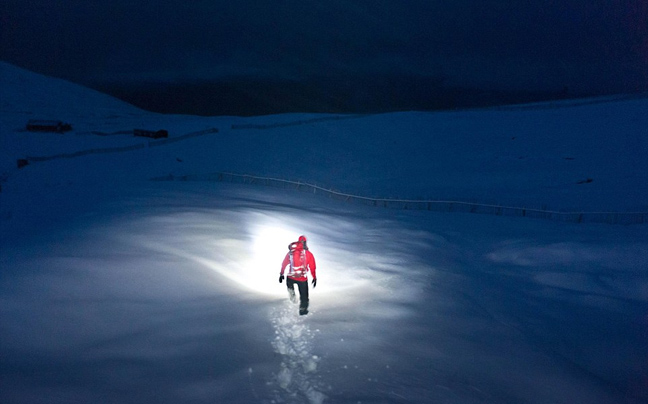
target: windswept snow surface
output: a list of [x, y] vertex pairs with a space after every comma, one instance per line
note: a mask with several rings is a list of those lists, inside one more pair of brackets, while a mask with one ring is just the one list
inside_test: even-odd
[[[575, 224], [511, 217], [373, 208], [332, 200], [320, 195], [260, 186], [214, 182], [152, 181], [148, 179], [225, 171], [305, 181], [365, 196], [449, 199], [571, 210], [645, 211], [648, 207], [648, 100], [642, 99], [447, 113], [399, 113], [370, 116], [282, 115], [250, 118], [170, 116], [147, 113], [97, 93], [0, 63], [0, 186], [0, 402], [7, 403], [509, 403], [648, 403], [648, 228], [644, 225]], [[300, 317], [277, 278], [287, 244], [305, 233], [318, 264], [318, 286], [311, 290], [311, 314]], [[27, 119], [62, 119], [75, 128], [66, 134], [32, 133], [23, 130]], [[168, 130], [172, 139], [188, 134], [198, 135], [165, 144], [131, 136], [133, 128]], [[18, 158], [28, 158], [30, 165], [17, 169]]]

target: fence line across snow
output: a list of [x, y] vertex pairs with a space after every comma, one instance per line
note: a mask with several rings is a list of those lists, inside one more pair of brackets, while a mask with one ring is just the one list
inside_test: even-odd
[[577, 223], [601, 223], [630, 225], [648, 223], [648, 212], [568, 212], [487, 204], [459, 201], [373, 198], [345, 193], [326, 188], [305, 182], [224, 172], [216, 172], [207, 174], [157, 177], [152, 179], [159, 181], [208, 181], [253, 184], [275, 187], [325, 195], [333, 199], [370, 206], [408, 210], [422, 210], [440, 212], [458, 212], [534, 218], [541, 219]]

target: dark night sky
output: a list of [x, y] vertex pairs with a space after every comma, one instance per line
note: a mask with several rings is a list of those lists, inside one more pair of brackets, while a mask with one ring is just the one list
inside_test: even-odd
[[289, 111], [344, 111], [418, 109], [457, 107], [565, 95], [574, 96], [648, 92], [648, 0], [455, 0], [451, 1], [413, 0], [313, 0], [235, 1], [165, 0], [1, 0], [0, 59], [37, 72], [66, 79], [116, 94], [141, 106], [166, 112], [225, 113], [241, 114]]

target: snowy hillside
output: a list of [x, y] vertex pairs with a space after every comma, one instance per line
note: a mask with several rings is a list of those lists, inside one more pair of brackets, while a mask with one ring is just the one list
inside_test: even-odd
[[[517, 217], [388, 209], [361, 205], [288, 189], [209, 181], [149, 181], [155, 178], [207, 178], [211, 173], [227, 172], [305, 182], [363, 197], [459, 201], [564, 211], [648, 212], [648, 98], [599, 100], [474, 111], [396, 113], [364, 116], [292, 114], [246, 118], [159, 115], [143, 111], [99, 93], [0, 63], [0, 302], [0, 399], [3, 403], [140, 402], [177, 403], [249, 402], [270, 403], [648, 403], [648, 228], [644, 225], [577, 224]], [[318, 264], [318, 286], [311, 291], [311, 314], [300, 318], [276, 278], [288, 243], [305, 233]], [[29, 119], [55, 119], [70, 123], [74, 130], [62, 134], [29, 132], [24, 127]], [[156, 140], [133, 136], [133, 129], [168, 130], [169, 138]]]
[[[417, 112], [362, 116], [281, 115], [246, 119], [221, 117], [215, 118], [164, 116], [144, 112], [105, 96], [58, 80], [51, 80], [2, 64], [2, 172], [14, 179], [7, 184], [24, 182], [20, 177], [29, 176], [34, 168], [18, 173], [13, 169], [18, 158], [44, 157], [90, 149], [142, 144], [147, 142], [132, 136], [132, 129], [168, 129], [171, 138], [218, 128], [218, 134], [190, 139], [143, 153], [121, 153], [103, 156], [106, 165], [93, 165], [92, 173], [75, 167], [88, 163], [83, 160], [51, 162], [78, 172], [66, 176], [66, 181], [122, 180], [135, 177], [141, 179], [170, 174], [183, 175], [225, 171], [305, 181], [368, 197], [455, 200], [561, 210], [647, 211], [648, 188], [648, 139], [644, 133], [648, 123], [648, 99], [635, 99], [571, 106], [567, 103], [526, 108], [448, 112]], [[23, 133], [27, 119], [61, 119], [72, 124], [75, 130], [63, 136]]]

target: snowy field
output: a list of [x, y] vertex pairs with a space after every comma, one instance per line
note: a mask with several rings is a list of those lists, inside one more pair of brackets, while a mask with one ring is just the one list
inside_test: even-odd
[[[648, 226], [576, 223], [468, 213], [445, 213], [368, 207], [290, 189], [207, 181], [154, 181], [150, 178], [232, 172], [303, 181], [367, 197], [453, 200], [572, 211], [648, 212], [648, 99], [636, 99], [491, 110], [435, 113], [412, 112], [368, 116], [282, 115], [249, 118], [154, 115], [75, 85], [39, 76], [0, 62], [0, 266], [0, 403], [503, 403], [648, 403]], [[287, 244], [305, 233], [318, 265], [318, 286], [311, 290], [311, 313], [300, 317], [277, 278]], [[74, 130], [63, 134], [26, 132], [28, 119], [58, 119], [72, 123]], [[131, 136], [133, 128], [170, 131], [168, 144]], [[27, 159], [30, 164], [18, 170], [16, 159]]]

